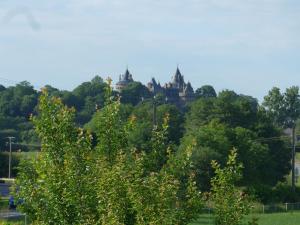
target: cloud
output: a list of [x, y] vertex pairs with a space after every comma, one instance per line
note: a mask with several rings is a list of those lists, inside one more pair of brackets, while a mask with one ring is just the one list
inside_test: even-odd
[[4, 16], [2, 22], [6, 24], [6, 23], [10, 23], [15, 17], [22, 16], [27, 20], [28, 24], [32, 29], [33, 30], [37, 31], [40, 29], [40, 25], [34, 15], [29, 8], [28, 8], [24, 6], [17, 6], [7, 11]]

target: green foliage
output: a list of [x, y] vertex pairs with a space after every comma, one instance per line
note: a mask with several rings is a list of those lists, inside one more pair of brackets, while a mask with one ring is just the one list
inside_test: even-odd
[[[1, 152], [0, 155], [0, 161], [1, 165], [0, 170], [0, 177], [8, 177], [8, 171], [9, 153], [7, 152], [5, 153]], [[11, 176], [14, 177], [16, 177], [17, 173], [17, 165], [19, 164], [20, 160], [20, 156], [15, 154], [12, 154], [12, 168], [11, 172], [12, 172]]]
[[90, 172], [91, 137], [82, 130], [75, 127], [73, 120], [75, 116], [73, 109], [69, 109], [64, 106], [58, 98], [49, 98], [46, 92], [40, 98], [40, 103], [39, 107], [40, 113], [39, 117], [35, 117], [33, 120], [42, 143], [42, 151], [36, 161], [27, 161], [22, 163], [16, 184], [18, 188], [17, 194], [19, 198], [24, 199], [24, 203], [21, 207], [32, 219], [40, 224], [94, 224], [96, 215], [94, 207], [96, 200], [91, 197], [92, 190]]
[[214, 89], [211, 85], [205, 85], [201, 87], [196, 90], [195, 93], [197, 98], [212, 98], [217, 97], [217, 95]]
[[208, 163], [212, 160], [218, 160], [223, 166], [228, 153], [228, 149], [237, 148], [238, 150], [239, 159], [244, 165], [242, 184], [249, 187], [253, 187], [258, 189], [261, 184], [273, 186], [279, 181], [283, 181], [289, 172], [291, 157], [285, 142], [278, 138], [273, 140], [273, 137], [281, 136], [281, 130], [275, 126], [266, 111], [258, 107], [256, 100], [247, 96], [238, 95], [231, 91], [222, 91], [217, 98], [204, 98], [197, 100], [191, 104], [190, 110], [187, 114], [186, 123], [186, 132], [181, 142], [180, 149], [189, 145], [189, 143], [195, 142], [192, 159], [197, 168], [196, 175], [198, 183], [201, 189], [206, 191], [210, 189], [209, 181], [213, 174], [210, 164]]
[[128, 123], [122, 122], [120, 110], [120, 102], [111, 97], [112, 91], [108, 87], [106, 91], [107, 99], [105, 105], [95, 116], [97, 143], [95, 149], [92, 149], [91, 136], [83, 130], [76, 127], [74, 121], [75, 111], [64, 106], [60, 100], [54, 97], [50, 98], [46, 91], [41, 95], [39, 107], [40, 115], [33, 119], [42, 144], [42, 150], [37, 160], [33, 161], [22, 162], [16, 185], [18, 187], [17, 196], [24, 200], [22, 208], [36, 224], [123, 224], [128, 225], [141, 224], [186, 224], [197, 216], [201, 207], [201, 201], [200, 194], [196, 187], [190, 161], [190, 150], [186, 149], [183, 159], [178, 159], [165, 141], [168, 119], [166, 119], [163, 126], [153, 130], [151, 137], [152, 143], [150, 152], [138, 151], [132, 149], [128, 143], [128, 135], [134, 128], [134, 117]]
[[295, 153], [296, 149], [295, 146], [296, 136], [295, 134], [297, 122], [300, 116], [300, 103], [299, 86], [293, 86], [286, 89], [286, 93], [281, 93], [279, 88], [273, 88], [265, 98], [264, 105], [266, 108], [267, 112], [273, 119], [275, 123], [284, 128], [288, 128], [292, 129], [292, 160], [292, 189], [295, 193]]
[[[131, 132], [129, 138], [130, 144], [138, 149], [142, 149], [146, 151], [150, 149], [150, 146], [153, 123], [153, 101], [146, 101], [134, 107], [132, 112], [132, 116], [134, 116], [136, 120], [135, 125], [136, 129]], [[178, 110], [176, 106], [168, 104], [163, 104], [161, 105], [157, 105], [157, 111], [156, 115], [158, 124], [163, 124], [165, 116], [168, 115], [168, 127], [166, 133], [167, 137], [167, 141], [172, 144], [179, 145], [179, 144], [184, 132], [184, 126], [183, 128], [184, 120], [184, 114]]]
[[[168, 146], [166, 136], [168, 120], [167, 117], [163, 126], [153, 129], [151, 137], [150, 151], [130, 149], [128, 141], [129, 133], [135, 129], [135, 118], [132, 118], [129, 123], [122, 123], [118, 114], [119, 110], [119, 102], [110, 100], [97, 116], [100, 129], [96, 131], [99, 142], [97, 148], [108, 149], [105, 151], [97, 151], [97, 171], [95, 175], [98, 181], [98, 198], [102, 204], [98, 206], [102, 224], [186, 224], [194, 218], [198, 213], [201, 207], [200, 194], [197, 190], [193, 177], [189, 176], [191, 170], [188, 157], [184, 160], [177, 160]], [[109, 143], [114, 143], [113, 147]]]
[[290, 185], [286, 182], [279, 182], [276, 186], [272, 187], [263, 184], [259, 186], [254, 190], [251, 189], [247, 191], [255, 196], [261, 202], [265, 204], [282, 203], [299, 202], [300, 200], [300, 188], [296, 186], [295, 192], [292, 192], [291, 189]]
[[150, 91], [148, 90], [146, 86], [139, 82], [131, 82], [127, 87], [122, 90], [121, 95], [121, 102], [125, 104], [129, 104], [136, 105], [143, 99], [141, 98], [149, 98], [151, 95]]
[[32, 123], [28, 121], [31, 114], [35, 112], [35, 108], [37, 103], [38, 94], [29, 83], [25, 81], [13, 86], [6, 88], [2, 86], [0, 93], [0, 147], [1, 151], [7, 150], [6, 141], [6, 136], [12, 136], [16, 137], [15, 141], [19, 142], [18, 146], [13, 145], [13, 151], [18, 150], [16, 149], [28, 150], [27, 146], [21, 145], [20, 147], [20, 143], [32, 143], [36, 142], [36, 135], [32, 133], [33, 130]]
[[279, 88], [274, 87], [264, 99], [264, 103], [263, 104], [269, 114], [274, 120], [278, 125], [285, 127], [291, 128], [295, 127], [296, 123], [296, 122], [299, 118], [300, 114], [300, 102], [299, 87], [297, 86], [293, 86], [289, 88], [287, 88], [285, 93], [281, 93]]
[[220, 164], [215, 161], [212, 161], [212, 166], [215, 171], [215, 177], [211, 181], [212, 188], [211, 189], [211, 199], [214, 205], [215, 219], [217, 225], [238, 225], [242, 224], [243, 217], [249, 213], [251, 206], [248, 197], [234, 185], [240, 180], [242, 175], [241, 172], [242, 168], [242, 164], [237, 163], [237, 154], [236, 150], [232, 150], [229, 155], [226, 167], [222, 168]]

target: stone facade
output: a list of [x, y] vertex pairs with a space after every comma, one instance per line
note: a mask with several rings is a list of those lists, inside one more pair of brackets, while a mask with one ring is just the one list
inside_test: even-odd
[[171, 82], [167, 83], [163, 86], [161, 86], [159, 82], [158, 84], [154, 78], [149, 82], [147, 86], [150, 91], [151, 92], [155, 95], [161, 93], [165, 95], [166, 97], [167, 102], [173, 103], [179, 105], [181, 105], [193, 100], [195, 98], [195, 94], [190, 82], [186, 83], [185, 84], [184, 77], [181, 73], [178, 67], [177, 67], [176, 71], [173, 77]]
[[[167, 83], [163, 86], [153, 78], [152, 79], [148, 84], [147, 87], [149, 90], [153, 95], [162, 94], [166, 97], [166, 101], [170, 103], [177, 104], [175, 105], [181, 106], [188, 102], [193, 100], [195, 98], [195, 94], [190, 82], [185, 83], [184, 78], [184, 77], [181, 73], [178, 67], [177, 67], [176, 71], [173, 77], [171, 82]], [[134, 82], [132, 75], [129, 71], [130, 70], [126, 69], [125, 73], [119, 76], [119, 80], [116, 84], [116, 89], [119, 93], [120, 92], [131, 83]]]

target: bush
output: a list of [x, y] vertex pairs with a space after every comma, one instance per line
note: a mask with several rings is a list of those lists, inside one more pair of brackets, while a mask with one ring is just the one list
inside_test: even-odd
[[292, 191], [291, 185], [290, 185], [286, 183], [279, 182], [275, 187], [273, 187], [265, 185], [261, 185], [257, 186], [254, 188], [250, 188], [248, 189], [248, 193], [255, 195], [258, 200], [264, 204], [277, 203], [287, 203], [300, 202], [300, 188], [296, 186], [295, 192]]
[[[9, 158], [9, 154], [8, 152], [2, 153], [4, 152], [0, 153], [0, 177], [8, 177], [8, 170]], [[21, 156], [16, 154], [12, 154], [11, 169], [11, 176], [16, 178], [18, 170], [18, 166], [20, 161]]]

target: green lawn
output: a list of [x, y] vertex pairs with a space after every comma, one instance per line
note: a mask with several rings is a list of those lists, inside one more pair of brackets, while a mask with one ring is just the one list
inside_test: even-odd
[[[300, 223], [300, 212], [296, 212], [298, 213], [284, 213], [264, 214], [257, 214], [253, 216], [257, 218], [258, 218], [258, 224], [261, 225], [299, 225]], [[190, 224], [191, 225], [213, 225], [213, 219], [211, 215], [205, 214], [200, 216], [198, 220]], [[246, 218], [248, 219], [253, 217], [251, 216], [250, 216]]]
[[[261, 225], [299, 225], [300, 223], [300, 212], [296, 212], [298, 213], [284, 213], [264, 214], [258, 214], [251, 216], [247, 217], [247, 219], [251, 219], [253, 216], [257, 218], [258, 218], [258, 224]], [[205, 214], [200, 216], [198, 220], [192, 223], [189, 224], [191, 225], [214, 225], [213, 219], [211, 215]], [[11, 221], [7, 222], [0, 220], [0, 225], [4, 225], [11, 224], [15, 225], [20, 224], [24, 224], [24, 220], [20, 219], [19, 221]]]
[[8, 221], [4, 221], [0, 220], [0, 225], [23, 225], [26, 223], [22, 220], [23, 221], [12, 221], [14, 220]]

